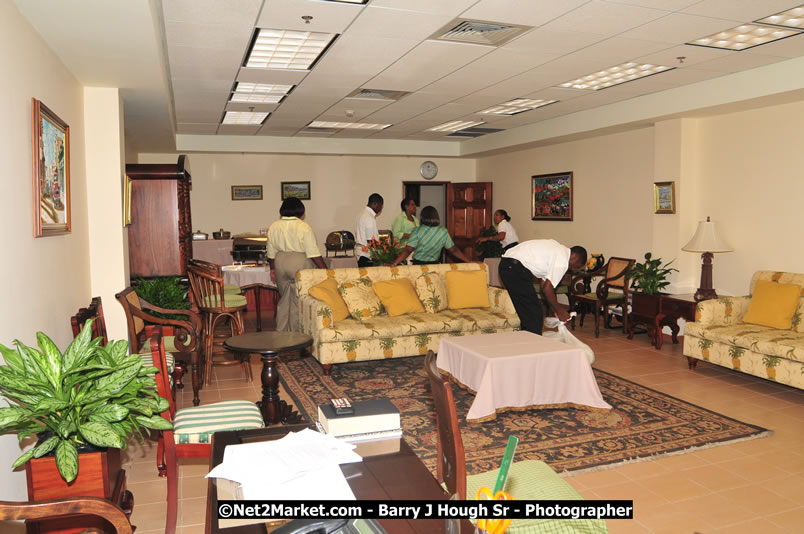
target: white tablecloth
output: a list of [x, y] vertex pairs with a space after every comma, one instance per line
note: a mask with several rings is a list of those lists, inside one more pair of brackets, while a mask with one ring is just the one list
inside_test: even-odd
[[271, 279], [269, 266], [239, 265], [222, 265], [224, 283], [242, 286], [259, 283], [275, 288], [276, 284]]
[[611, 409], [610, 405], [603, 400], [590, 365], [583, 351], [568, 346], [556, 340], [549, 339], [529, 332], [516, 332], [443, 338], [440, 342], [437, 360], [438, 367], [453, 376], [457, 381], [476, 392], [476, 396], [467, 416], [467, 421], [493, 419], [497, 410], [516, 407], [537, 407], [543, 405], [577, 404], [603, 409]]
[[231, 252], [233, 247], [233, 239], [221, 240], [216, 240], [210, 239], [208, 240], [197, 240], [193, 241], [193, 258], [221, 265], [231, 264], [233, 260]]

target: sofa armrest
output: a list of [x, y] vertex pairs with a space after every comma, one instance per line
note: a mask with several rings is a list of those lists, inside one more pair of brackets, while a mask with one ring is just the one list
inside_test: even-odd
[[739, 297], [723, 297], [699, 302], [696, 307], [695, 322], [705, 326], [725, 326], [740, 323], [746, 312], [750, 303], [751, 298], [747, 296]]
[[332, 311], [330, 307], [322, 301], [308, 295], [300, 295], [299, 302], [300, 300], [301, 325], [303, 333], [310, 335], [315, 339], [317, 338], [317, 333], [321, 330], [332, 325]]
[[498, 287], [490, 286], [488, 289], [488, 296], [491, 310], [499, 311], [508, 314], [516, 314], [516, 311], [507, 290]]

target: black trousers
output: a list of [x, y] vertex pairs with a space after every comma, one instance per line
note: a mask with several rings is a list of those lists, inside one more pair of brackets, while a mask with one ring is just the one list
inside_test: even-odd
[[539, 296], [534, 289], [533, 280], [533, 274], [517, 260], [503, 257], [500, 262], [498, 270], [500, 278], [508, 291], [521, 323], [521, 329], [530, 332], [541, 335], [543, 330], [544, 320], [544, 309]]
[[358, 259], [358, 267], [362, 268], [365, 267], [370, 267], [374, 266], [374, 265], [371, 259], [364, 256], [359, 256]]

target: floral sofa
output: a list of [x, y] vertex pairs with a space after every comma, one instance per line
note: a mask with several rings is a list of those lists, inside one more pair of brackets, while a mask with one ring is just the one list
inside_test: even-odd
[[424, 273], [438, 273], [442, 276], [449, 270], [469, 271], [484, 270], [488, 274], [486, 265], [473, 263], [428, 265], [403, 265], [396, 267], [347, 268], [330, 270], [316, 269], [301, 270], [296, 277], [296, 284], [300, 299], [300, 309], [303, 332], [313, 337], [314, 342], [312, 351], [328, 374], [331, 364], [426, 354], [428, 350], [437, 351], [441, 337], [514, 331], [519, 329], [520, 322], [506, 289], [488, 287], [490, 307], [486, 308], [445, 309], [437, 313], [414, 313], [393, 317], [382, 314], [361, 321], [351, 317], [332, 324], [332, 310], [325, 303], [309, 295], [310, 288], [330, 277], [339, 284], [367, 277], [372, 283], [406, 276], [413, 282]]
[[697, 305], [695, 322], [687, 323], [685, 327], [683, 353], [690, 361], [690, 368], [700, 359], [804, 390], [804, 299], [804, 274], [772, 271], [758, 271], [753, 276], [750, 287], [752, 295], [758, 279], [802, 286], [802, 291], [797, 310], [793, 318], [791, 330], [782, 330], [742, 322], [751, 300], [751, 296], [735, 297], [725, 297], [701, 302]]

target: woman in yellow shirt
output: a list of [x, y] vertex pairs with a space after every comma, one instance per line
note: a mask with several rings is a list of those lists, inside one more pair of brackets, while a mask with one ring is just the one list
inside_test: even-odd
[[314, 267], [326, 269], [326, 265], [321, 256], [314, 233], [310, 225], [303, 221], [305, 210], [303, 203], [297, 197], [284, 200], [280, 208], [281, 218], [269, 226], [266, 253], [271, 269], [271, 277], [277, 285], [280, 297], [276, 312], [276, 331], [301, 331], [301, 326], [298, 296], [295, 285], [295, 275], [299, 270]]

